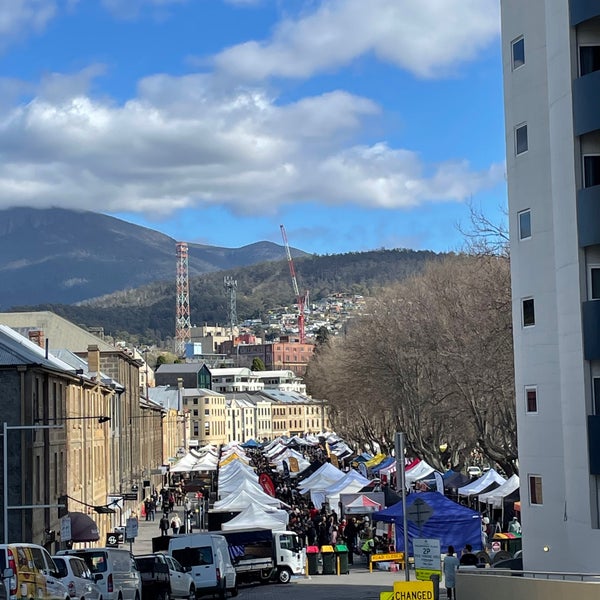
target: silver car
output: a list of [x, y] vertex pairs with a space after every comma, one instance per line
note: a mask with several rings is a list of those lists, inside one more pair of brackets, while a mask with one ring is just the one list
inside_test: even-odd
[[66, 587], [70, 598], [77, 600], [102, 600], [102, 593], [100, 588], [96, 583], [91, 572], [83, 559], [75, 556], [63, 555], [65, 556], [54, 556], [53, 558], [63, 583]]

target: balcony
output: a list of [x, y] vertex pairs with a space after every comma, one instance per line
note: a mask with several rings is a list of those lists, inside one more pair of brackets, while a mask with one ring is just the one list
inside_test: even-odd
[[591, 19], [600, 16], [600, 5], [597, 0], [570, 0], [570, 17], [571, 25], [575, 26], [583, 22]]
[[600, 300], [591, 300], [583, 302], [582, 307], [583, 332], [584, 344], [584, 359], [589, 361], [596, 360], [600, 360]]
[[595, 71], [578, 78], [573, 81], [573, 98], [574, 126], [575, 134], [579, 136], [600, 129], [600, 112], [598, 109], [598, 99], [600, 96], [600, 71]]
[[600, 185], [580, 189], [577, 194], [577, 210], [578, 226], [579, 246], [582, 248], [598, 244], [600, 244]]

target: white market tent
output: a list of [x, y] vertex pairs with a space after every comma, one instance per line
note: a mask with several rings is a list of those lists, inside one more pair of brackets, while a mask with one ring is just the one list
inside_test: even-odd
[[215, 458], [208, 454], [200, 457], [190, 451], [185, 456], [180, 459], [177, 463], [170, 468], [170, 473], [187, 473], [197, 471], [211, 471], [217, 469], [217, 462]]
[[481, 493], [490, 486], [494, 484], [502, 485], [507, 480], [497, 473], [493, 468], [486, 472], [486, 473], [476, 480], [458, 489], [457, 492], [459, 496], [473, 496]]
[[[353, 493], [358, 491], [370, 483], [370, 480], [366, 478], [356, 470], [351, 469], [344, 477], [326, 489], [322, 491], [323, 497], [321, 504], [326, 500], [332, 509], [337, 511], [337, 507], [340, 499], [340, 494], [345, 493]], [[311, 499], [320, 492], [315, 491], [311, 491]]]
[[500, 486], [491, 491], [478, 496], [478, 501], [485, 504], [491, 505], [495, 508], [503, 508], [503, 499], [519, 488], [520, 482], [518, 475], [514, 474]]
[[405, 478], [406, 486], [409, 487], [414, 482], [429, 476], [435, 471], [434, 467], [428, 464], [425, 460], [421, 460], [412, 468], [405, 471]]
[[256, 494], [263, 494], [265, 493], [262, 487], [258, 482], [242, 477], [236, 477], [226, 482], [218, 481], [218, 492], [221, 499], [225, 498], [228, 495], [235, 492], [240, 492], [243, 490]]
[[285, 531], [287, 527], [282, 521], [271, 514], [261, 509], [255, 505], [250, 505], [248, 508], [229, 521], [221, 525], [221, 531], [241, 530], [266, 529], [277, 531]]
[[336, 482], [343, 478], [345, 474], [330, 463], [325, 463], [309, 477], [300, 483], [300, 493], [305, 494], [312, 489], [326, 489]]
[[250, 492], [246, 490], [242, 490], [237, 494], [231, 494], [221, 500], [215, 502], [212, 511], [217, 512], [232, 512], [241, 511], [252, 505], [256, 504], [263, 508], [270, 507], [274, 507], [279, 508], [283, 502], [266, 494], [261, 495]]

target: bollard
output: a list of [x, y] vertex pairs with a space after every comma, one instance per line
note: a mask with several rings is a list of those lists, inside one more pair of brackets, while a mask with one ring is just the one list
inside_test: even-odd
[[440, 575], [438, 574], [430, 574], [430, 581], [434, 582], [433, 583], [434, 593], [434, 600], [439, 600], [440, 588]]

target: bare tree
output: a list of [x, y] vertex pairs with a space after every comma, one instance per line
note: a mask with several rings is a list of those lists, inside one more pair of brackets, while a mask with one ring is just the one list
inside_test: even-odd
[[447, 467], [439, 447], [449, 446], [452, 466], [459, 466], [475, 448], [510, 474], [516, 470], [516, 438], [509, 268], [507, 259], [488, 255], [452, 257], [429, 265], [422, 274], [381, 292], [369, 305], [368, 314], [358, 320], [345, 338], [330, 340], [311, 364], [307, 383], [312, 392], [326, 397], [334, 409], [336, 428], [361, 444], [373, 438], [389, 451], [395, 431], [405, 431], [410, 450], [438, 468]]

